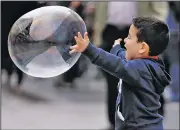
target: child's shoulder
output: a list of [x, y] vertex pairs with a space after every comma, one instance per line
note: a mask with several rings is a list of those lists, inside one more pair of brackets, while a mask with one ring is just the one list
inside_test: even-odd
[[[160, 64], [158, 62], [160, 61], [157, 60], [145, 58], [138, 58], [140, 59], [136, 59], [129, 61], [133, 68], [140, 72], [147, 73], [152, 70], [156, 70], [160, 69], [160, 65], [159, 67]], [[162, 65], [163, 67], [163, 64]]]
[[155, 59], [151, 59], [145, 58], [147, 59], [136, 59], [131, 61], [133, 66], [131, 67], [135, 66], [134, 67], [137, 71], [141, 79], [142, 77], [147, 80], [148, 79], [152, 81], [153, 79], [153, 82], [155, 85], [158, 93], [162, 93], [164, 91], [164, 87], [169, 85], [171, 81], [171, 79], [170, 75], [166, 72], [165, 67], [163, 62], [160, 58], [156, 60]]

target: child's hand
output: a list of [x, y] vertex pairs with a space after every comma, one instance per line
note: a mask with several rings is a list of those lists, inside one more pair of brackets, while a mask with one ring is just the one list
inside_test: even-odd
[[114, 46], [119, 45], [122, 40], [120, 37], [119, 39], [115, 40], [113, 47], [116, 47]]
[[85, 51], [85, 50], [87, 47], [90, 41], [89, 40], [87, 32], [85, 32], [84, 37], [84, 39], [80, 33], [79, 31], [78, 33], [78, 37], [76, 36], [75, 35], [76, 45], [70, 47], [71, 51], [69, 53], [71, 54], [77, 52], [81, 53], [81, 52]]

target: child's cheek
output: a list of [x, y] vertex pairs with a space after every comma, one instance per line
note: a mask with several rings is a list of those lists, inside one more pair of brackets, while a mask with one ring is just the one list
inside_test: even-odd
[[124, 46], [126, 47], [126, 50], [128, 48], [130, 43], [129, 44], [129, 40], [128, 39]]

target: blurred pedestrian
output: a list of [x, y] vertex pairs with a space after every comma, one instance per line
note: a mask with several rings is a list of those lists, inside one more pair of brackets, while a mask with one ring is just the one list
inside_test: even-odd
[[[56, 87], [69, 86], [72, 88], [75, 88], [76, 86], [75, 82], [74, 81], [78, 78], [82, 76], [87, 69], [86, 59], [85, 57], [81, 55], [77, 62], [66, 72], [63, 75], [62, 73], [61, 79], [59, 76], [57, 81], [56, 79], [54, 86], [55, 85]], [[80, 1], [60, 1], [57, 3], [55, 3], [61, 6], [64, 6], [69, 8], [73, 10], [80, 15], [80, 16], [83, 20], [85, 18], [84, 11], [85, 8], [83, 3]]]
[[164, 57], [165, 63], [167, 70], [170, 74], [172, 78], [172, 83], [170, 86], [171, 93], [170, 97], [170, 101], [174, 101], [179, 102], [179, 82], [179, 58], [180, 52], [179, 54], [180, 36], [180, 2], [172, 1], [173, 2], [168, 2], [169, 7], [168, 12], [167, 20], [166, 21], [169, 27], [170, 31], [170, 43], [167, 48], [163, 55]]
[[1, 14], [2, 19], [1, 23], [1, 27], [3, 34], [2, 32], [1, 38], [2, 38], [1, 42], [2, 52], [1, 50], [2, 62], [1, 64], [2, 68], [0, 69], [4, 69], [7, 71], [8, 75], [8, 87], [10, 84], [11, 75], [12, 75], [14, 71], [17, 73], [18, 77], [18, 85], [16, 86], [10, 86], [16, 88], [18, 88], [19, 89], [22, 83], [23, 79], [23, 72], [18, 68], [16, 66], [12, 61], [9, 54], [8, 49], [8, 42], [7, 44], [8, 39], [8, 35], [12, 26], [15, 22], [18, 19], [23, 15], [28, 12], [32, 10], [41, 6], [40, 4], [34, 1], [2, 1], [1, 4], [2, 9], [0, 10], [2, 11]]

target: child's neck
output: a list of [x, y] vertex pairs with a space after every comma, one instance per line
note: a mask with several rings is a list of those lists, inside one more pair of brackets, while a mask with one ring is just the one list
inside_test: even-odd
[[157, 60], [159, 57], [157, 56], [145, 56], [140, 58], [144, 58], [155, 59]]
[[149, 59], [153, 59], [157, 60], [159, 57], [158, 56], [154, 56], [144, 55], [145, 56], [140, 56], [134, 59], [147, 59], [145, 58]]

